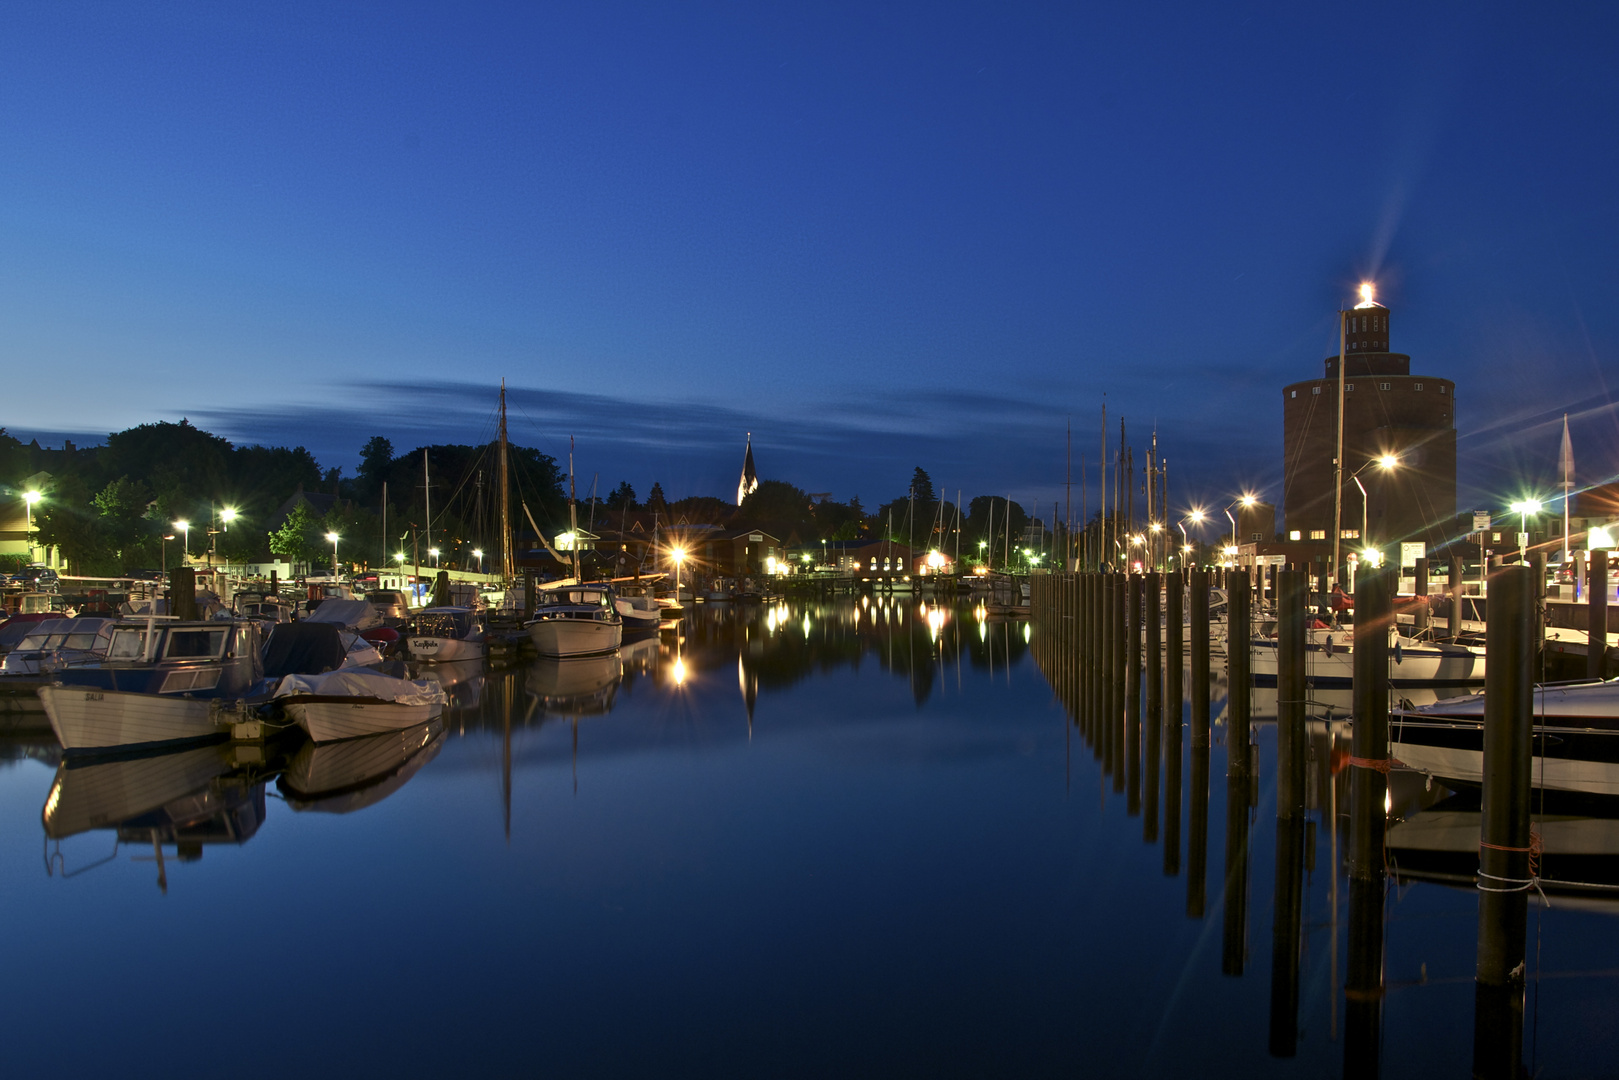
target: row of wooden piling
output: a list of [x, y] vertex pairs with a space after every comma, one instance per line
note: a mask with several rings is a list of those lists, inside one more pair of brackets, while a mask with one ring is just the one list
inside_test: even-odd
[[[1209, 575], [1194, 570], [1187, 575], [1055, 574], [1034, 579], [1031, 613], [1043, 630], [1034, 648], [1039, 661], [1133, 815], [1141, 809], [1136, 782], [1143, 757], [1147, 764], [1144, 839], [1153, 842], [1159, 829], [1159, 755], [1164, 762], [1164, 871], [1179, 873], [1183, 664], [1190, 667], [1190, 788], [1187, 912], [1201, 918], [1205, 902], [1210, 734]], [[1532, 567], [1510, 566], [1496, 570], [1489, 582], [1483, 808], [1479, 876], [1480, 895], [1474, 1066], [1479, 1075], [1510, 1075], [1521, 1060], [1527, 891], [1533, 887], [1529, 806], [1532, 712], [1539, 592]], [[1388, 632], [1394, 621], [1395, 569], [1375, 567], [1359, 575], [1355, 596], [1354, 659], [1350, 793], [1348, 963], [1345, 984], [1345, 1074], [1362, 1077], [1379, 1072], [1382, 1014], [1388, 772], [1399, 765], [1389, 752]], [[1304, 571], [1281, 570], [1272, 578], [1278, 625], [1277, 859], [1270, 1038], [1271, 1053], [1290, 1057], [1296, 1049], [1308, 768], [1307, 646], [1312, 582]], [[1228, 571], [1227, 836], [1222, 971], [1241, 975], [1245, 948], [1249, 808], [1256, 782], [1248, 695], [1251, 581], [1243, 571]], [[1606, 560], [1592, 559], [1593, 641], [1599, 643], [1595, 597], [1605, 594]], [[1452, 591], [1449, 629], [1461, 626], [1460, 590]], [[1183, 611], [1189, 616], [1190, 653], [1182, 655]]]

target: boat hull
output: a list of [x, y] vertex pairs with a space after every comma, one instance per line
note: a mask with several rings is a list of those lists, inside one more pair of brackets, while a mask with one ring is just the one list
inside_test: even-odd
[[56, 736], [67, 753], [139, 749], [184, 741], [223, 737], [229, 730], [215, 719], [210, 699], [115, 691], [81, 686], [50, 686], [39, 689], [39, 695]]
[[315, 743], [324, 743], [398, 731], [424, 724], [440, 715], [444, 707], [442, 701], [411, 704], [378, 700], [360, 700], [349, 698], [312, 698], [288, 698], [281, 703], [285, 713], [303, 727]]
[[480, 639], [462, 639], [423, 635], [410, 635], [405, 640], [406, 649], [412, 659], [427, 662], [451, 662], [483, 658], [486, 654], [485, 642]]
[[529, 624], [528, 631], [538, 653], [543, 656], [562, 658], [607, 653], [618, 649], [622, 642], [623, 628], [620, 623], [601, 620], [559, 618], [539, 620]]
[[[1483, 683], [1485, 676], [1485, 659], [1482, 652], [1454, 646], [1402, 646], [1399, 651], [1389, 649], [1389, 682], [1392, 687], [1463, 687]], [[1306, 682], [1313, 687], [1350, 687], [1353, 682], [1353, 651], [1336, 648], [1330, 653], [1319, 647], [1310, 647], [1306, 653]], [[1278, 667], [1278, 647], [1273, 638], [1253, 642], [1250, 655], [1251, 673], [1256, 682], [1266, 685], [1275, 683]]]

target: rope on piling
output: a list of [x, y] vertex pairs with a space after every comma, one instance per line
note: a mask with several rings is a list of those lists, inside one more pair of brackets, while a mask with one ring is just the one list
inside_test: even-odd
[[1348, 758], [1348, 765], [1371, 769], [1386, 775], [1396, 768], [1409, 768], [1404, 763], [1393, 757], [1383, 758], [1366, 758], [1352, 756]]
[[1490, 874], [1479, 868], [1478, 878], [1502, 883], [1501, 887], [1485, 885], [1481, 879], [1476, 886], [1478, 890], [1496, 893], [1507, 893], [1524, 892], [1533, 889], [1540, 893], [1543, 902], [1549, 907], [1549, 901], [1541, 888], [1540, 861], [1544, 850], [1541, 836], [1537, 828], [1531, 825], [1529, 846], [1499, 845], [1480, 840], [1480, 848], [1515, 853], [1526, 853], [1529, 857], [1529, 878], [1523, 879], [1508, 878]]

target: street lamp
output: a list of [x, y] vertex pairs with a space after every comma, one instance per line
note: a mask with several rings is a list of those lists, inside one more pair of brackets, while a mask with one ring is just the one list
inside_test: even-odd
[[161, 535], [160, 540], [161, 563], [162, 571], [165, 577], [167, 568], [166, 561], [166, 543], [176, 538], [171, 534]]
[[183, 544], [183, 549], [182, 566], [189, 559], [189, 522], [185, 520], [178, 520], [173, 523], [173, 527], [178, 531], [182, 532], [184, 537]]
[[434, 561], [435, 570], [438, 566], [438, 558], [440, 553], [440, 549], [436, 547], [430, 547], [429, 552]]
[[1527, 558], [1526, 552], [1528, 539], [1527, 517], [1532, 514], [1538, 515], [1542, 508], [1542, 504], [1537, 500], [1529, 499], [1512, 503], [1510, 507], [1511, 511], [1520, 513], [1521, 527], [1519, 534], [1520, 563], [1525, 562]]
[[332, 545], [333, 549], [332, 570], [332, 574], [335, 580], [338, 574], [338, 548], [339, 534], [334, 531], [326, 533], [326, 538]]
[[483, 573], [483, 565], [484, 553], [482, 549], [473, 548], [473, 554], [478, 558], [478, 571], [480, 575]]
[[1162, 533], [1164, 528], [1163, 523], [1158, 521], [1154, 521], [1149, 524], [1149, 529], [1152, 534], [1152, 545], [1150, 550], [1152, 566], [1156, 569], [1162, 569], [1159, 557], [1161, 546], [1158, 534]]
[[1399, 459], [1394, 454], [1384, 454], [1365, 463], [1352, 474], [1351, 478], [1361, 493], [1363, 506], [1361, 537], [1364, 546], [1371, 547], [1368, 506], [1369, 502], [1367, 489], [1358, 479], [1361, 472], [1373, 465], [1379, 465], [1385, 473], [1393, 469], [1399, 464]]
[[683, 547], [677, 546], [671, 549], [671, 556], [675, 565], [675, 602], [680, 604], [681, 588], [681, 568], [687, 553]]
[[[1235, 500], [1225, 508], [1224, 512], [1232, 526], [1232, 544], [1227, 548], [1227, 553], [1235, 556], [1240, 545], [1237, 522], [1230, 512], [1232, 508], [1240, 505], [1245, 509], [1252, 507], [1257, 501], [1256, 495], [1244, 494], [1239, 499]], [[1234, 557], [1231, 565], [1236, 566]]]
[[41, 493], [37, 491], [26, 491], [23, 496], [25, 507], [25, 534], [28, 562], [33, 562], [33, 551], [31, 513], [33, 505], [41, 500]]

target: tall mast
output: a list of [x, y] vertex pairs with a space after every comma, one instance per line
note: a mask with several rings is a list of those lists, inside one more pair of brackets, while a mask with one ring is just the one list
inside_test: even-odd
[[574, 437], [570, 435], [569, 466], [570, 498], [570, 523], [571, 543], [570, 548], [573, 576], [576, 582], [580, 580], [579, 545], [576, 506], [576, 487], [574, 467]]
[[430, 479], [428, 468], [428, 450], [423, 447], [424, 489], [424, 498], [426, 523], [427, 543], [430, 550], [432, 546], [431, 533]]
[[1331, 585], [1338, 585], [1340, 548], [1342, 532], [1342, 475], [1343, 471], [1346, 370], [1345, 360], [1346, 354], [1347, 311], [1340, 310], [1340, 338], [1336, 446], [1334, 461], [1334, 520], [1332, 536], [1332, 555], [1329, 569]]
[[515, 579], [515, 565], [509, 501], [509, 480], [508, 441], [505, 386], [502, 378], [500, 393], [498, 476], [500, 488], [500, 520], [502, 556], [501, 567], [503, 585], [509, 586]]
[[1066, 478], [1064, 536], [1064, 570], [1069, 569], [1067, 563], [1071, 560], [1072, 540], [1072, 427], [1070, 416], [1067, 421]]
[[1108, 551], [1107, 542], [1108, 538], [1107, 533], [1107, 419], [1104, 393], [1104, 401], [1102, 407], [1101, 442], [1101, 452], [1099, 462], [1100, 485], [1099, 494], [1099, 548], [1097, 556], [1097, 569], [1102, 570], [1102, 560]]

